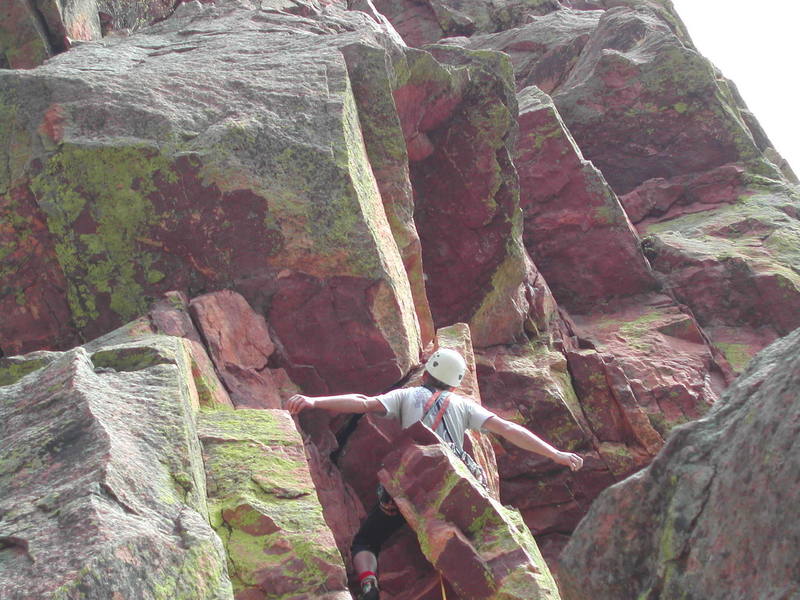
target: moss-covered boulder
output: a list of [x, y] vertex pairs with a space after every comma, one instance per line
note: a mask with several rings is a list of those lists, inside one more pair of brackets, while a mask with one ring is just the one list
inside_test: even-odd
[[19, 600], [30, 598], [70, 599], [74, 598], [227, 599], [233, 598], [222, 545], [208, 523], [203, 462], [194, 422], [198, 403], [186, 347], [176, 338], [153, 336], [130, 345], [106, 346], [90, 353], [82, 347], [65, 353], [29, 357], [38, 368], [0, 389], [0, 578], [4, 598]]
[[[385, 39], [380, 27], [365, 14], [332, 7], [312, 19], [270, 10], [251, 10], [225, 4], [196, 11], [180, 11], [171, 19], [129, 37], [117, 37], [82, 45], [31, 72], [0, 72], [4, 136], [0, 190], [5, 206], [22, 196], [30, 206], [28, 222], [44, 224], [40, 244], [14, 254], [16, 237], [1, 252], [13, 258], [0, 306], [13, 308], [41, 329], [95, 337], [145, 312], [151, 300], [172, 289], [190, 295], [226, 287], [241, 292], [258, 312], [270, 308], [270, 319], [293, 375], [315, 390], [350, 387], [366, 371], [376, 390], [401, 377], [419, 353], [419, 328], [407, 277], [382, 204], [363, 141], [356, 104], [341, 47], [365, 39]], [[58, 294], [46, 280], [20, 291], [14, 276], [32, 257], [60, 270], [65, 292]], [[32, 341], [21, 331], [6, 343], [6, 354], [41, 345], [43, 334]], [[27, 299], [49, 294], [55, 307], [67, 300], [70, 315], [64, 319]]]
[[325, 521], [308, 467], [303, 442], [289, 414], [281, 410], [238, 410], [206, 412], [201, 415], [199, 431], [203, 447], [209, 497], [208, 502], [211, 522], [225, 545], [236, 598], [244, 600], [312, 599], [343, 600], [350, 598], [346, 585], [345, 568], [332, 534]]
[[559, 579], [564, 597], [573, 600], [596, 598], [701, 598], [711, 600], [766, 597], [789, 598], [800, 595], [796, 549], [800, 533], [798, 505], [790, 483], [800, 479], [800, 455], [797, 451], [800, 417], [800, 329], [762, 350], [706, 417], [675, 429], [664, 448], [649, 467], [603, 493], [580, 524], [560, 559]]
[[483, 490], [456, 456], [451, 453], [427, 427], [418, 422], [406, 430], [393, 451], [385, 460], [380, 475], [381, 482], [392, 495], [405, 518], [417, 535], [423, 553], [452, 585], [461, 599], [559, 599], [558, 590], [531, 534], [518, 513], [504, 507]]

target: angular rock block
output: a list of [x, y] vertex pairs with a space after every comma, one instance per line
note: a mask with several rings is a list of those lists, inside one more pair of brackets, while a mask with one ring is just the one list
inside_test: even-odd
[[800, 258], [800, 191], [793, 185], [744, 174], [738, 195], [719, 195], [711, 201], [694, 204], [693, 210], [683, 214], [681, 209], [670, 211], [659, 219], [650, 219], [640, 223], [646, 251], [655, 270], [677, 299], [689, 307], [712, 341], [723, 353], [734, 371], [741, 372], [751, 357], [772, 341], [800, 326], [800, 275], [796, 269]]
[[772, 344], [756, 356], [706, 417], [675, 429], [665, 446], [650, 466], [600, 495], [573, 535], [561, 558], [559, 580], [565, 598], [572, 600], [591, 598], [702, 598], [710, 600], [765, 597], [790, 598], [800, 595], [796, 549], [800, 531], [798, 505], [788, 483], [800, 479], [800, 453], [796, 452], [800, 431], [800, 403], [796, 400], [800, 384], [800, 329]]
[[229, 289], [193, 298], [189, 304], [189, 311], [208, 346], [210, 355], [218, 372], [230, 393], [233, 404], [238, 408], [281, 408], [283, 400], [297, 392], [283, 369], [269, 369], [269, 360], [275, 349], [265, 319], [254, 312], [243, 296]]
[[41, 353], [6, 361], [0, 368], [4, 382], [0, 390], [0, 577], [3, 599], [20, 600], [39, 598], [173, 598], [232, 599], [223, 546], [208, 523], [203, 462], [194, 422], [198, 404], [187, 351], [180, 339], [155, 335], [130, 344], [103, 347], [91, 352], [81, 347], [64, 353]]
[[718, 77], [712, 64], [681, 39], [680, 32], [664, 13], [646, 6], [627, 7], [619, 6], [604, 13], [569, 75], [553, 93], [553, 100], [584, 156], [597, 167], [618, 194], [625, 194], [649, 179], [701, 172], [733, 162], [750, 162], [754, 170], [763, 174], [777, 174], [777, 168], [765, 161], [737, 107], [737, 103], [725, 81]]
[[717, 362], [695, 320], [665, 295], [640, 296], [618, 304], [615, 310], [573, 318], [576, 334], [595, 349], [568, 353], [570, 369], [584, 404], [584, 410], [599, 438], [606, 441], [621, 441], [605, 434], [613, 425], [602, 415], [611, 416], [602, 408], [608, 404], [600, 397], [609, 393], [624, 423], [620, 428], [628, 441], [643, 448], [652, 457], [661, 448], [662, 438], [675, 426], [700, 417], [714, 404], [729, 381]]
[[[16, 316], [0, 328], [10, 346], [33, 349], [71, 336], [96, 337], [146, 312], [151, 300], [172, 289], [193, 294], [230, 288], [242, 294], [256, 311], [266, 312], [293, 378], [308, 391], [351, 390], [358, 381], [370, 380], [376, 391], [400, 379], [419, 355], [420, 335], [411, 288], [368, 160], [347, 66], [339, 48], [363, 41], [385, 40], [385, 32], [365, 14], [331, 6], [312, 19], [269, 10], [250, 10], [225, 3], [190, 14], [184, 11], [138, 35], [82, 45], [31, 72], [0, 71], [0, 111], [5, 144], [0, 149], [0, 204], [13, 214], [13, 202], [26, 202], [25, 223], [14, 221], [2, 254], [10, 256], [0, 306]], [[53, 284], [43, 281], [20, 297], [31, 260], [57, 272]], [[20, 249], [15, 242], [37, 227], [42, 234]], [[30, 337], [13, 324], [22, 318], [32, 324]]]
[[590, 36], [597, 27], [602, 11], [559, 10], [544, 15], [527, 17], [525, 25], [492, 34], [474, 35], [468, 38], [443, 39], [442, 43], [450, 43], [477, 50], [495, 50], [507, 53], [513, 63], [517, 89], [534, 86], [549, 94], [553, 92], [566, 78], [577, 61]]
[[379, 477], [416, 533], [423, 553], [453, 586], [459, 597], [467, 600], [497, 598], [554, 599], [560, 598], [555, 583], [541, 556], [534, 540], [518, 513], [505, 508], [486, 494], [455, 455], [438, 442], [438, 437], [422, 424], [417, 423], [405, 431], [394, 452], [385, 458]]
[[448, 46], [429, 47], [430, 52], [407, 51], [403, 61], [394, 65], [398, 76], [394, 97], [407, 145], [415, 205], [414, 219], [421, 239], [427, 291], [434, 322], [437, 327], [459, 322], [469, 323], [476, 348], [510, 341], [521, 335], [530, 306], [526, 297], [528, 266], [522, 244], [518, 181], [511, 158], [517, 108], [513, 88], [513, 73], [508, 58], [499, 53], [474, 52]]
[[486, 407], [501, 417], [526, 427], [558, 448], [579, 452], [587, 462], [581, 471], [574, 473], [537, 454], [525, 451], [499, 439], [495, 444], [500, 482], [500, 501], [513, 506], [520, 511], [527, 525], [540, 541], [547, 541], [550, 537], [572, 529], [586, 511], [592, 499], [615, 479], [608, 466], [598, 454], [598, 442], [584, 414], [583, 399], [576, 395], [564, 355], [547, 347], [542, 341], [523, 346], [501, 347], [481, 351], [476, 358], [482, 398]]
[[217, 408], [221, 406], [233, 407], [233, 403], [226, 389], [218, 377], [214, 365], [196, 328], [189, 313], [189, 303], [185, 295], [179, 292], [168, 292], [162, 300], [155, 303], [148, 314], [149, 320], [154, 331], [161, 334], [182, 337], [189, 346], [192, 360], [192, 371], [201, 407], [210, 408]]
[[325, 521], [309, 470], [302, 440], [290, 415], [282, 410], [244, 410], [204, 412], [200, 416], [199, 435], [202, 442], [208, 486], [208, 503], [211, 522], [225, 545], [235, 597], [241, 600], [254, 600], [285, 597], [310, 599], [349, 600], [344, 565], [331, 532]]
[[583, 157], [549, 97], [536, 87], [528, 87], [519, 92], [520, 114], [515, 163], [520, 176], [520, 203], [525, 216], [523, 240], [537, 267], [544, 276], [559, 304], [570, 311], [582, 312], [611, 299], [650, 291], [656, 287], [657, 281], [640, 247], [640, 241], [618, 199], [599, 171]]
[[414, 223], [414, 200], [410, 179], [408, 154], [399, 117], [392, 93], [396, 83], [391, 66], [390, 54], [383, 48], [362, 43], [344, 47], [342, 51], [345, 58], [357, 106], [366, 149], [391, 229], [403, 260], [403, 264], [408, 277], [420, 327], [422, 347], [427, 346], [435, 335], [431, 311], [425, 289], [425, 276], [423, 270], [420, 239]]

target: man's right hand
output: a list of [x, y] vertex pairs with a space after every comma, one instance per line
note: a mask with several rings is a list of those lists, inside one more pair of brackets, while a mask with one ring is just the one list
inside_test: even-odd
[[296, 394], [288, 399], [285, 404], [285, 408], [292, 414], [297, 414], [303, 410], [313, 408], [315, 404], [315, 399], [300, 394]]

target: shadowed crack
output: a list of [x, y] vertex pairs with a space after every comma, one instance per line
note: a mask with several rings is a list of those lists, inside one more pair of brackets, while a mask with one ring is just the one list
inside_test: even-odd
[[137, 511], [121, 499], [110, 486], [107, 482], [100, 482], [100, 489], [108, 498], [121, 507], [126, 514], [132, 514], [138, 516], [142, 516]]
[[0, 553], [8, 551], [12, 552], [13, 554], [25, 556], [31, 563], [35, 563], [36, 561], [29, 549], [29, 542], [26, 540], [18, 537], [10, 536], [0, 536]]

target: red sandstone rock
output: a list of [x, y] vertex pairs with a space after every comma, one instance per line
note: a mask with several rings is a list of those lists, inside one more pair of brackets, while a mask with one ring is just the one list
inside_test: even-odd
[[[670, 292], [691, 309], [698, 322], [735, 371], [739, 373], [754, 354], [777, 337], [785, 335], [800, 325], [800, 276], [796, 271], [800, 241], [800, 196], [794, 188], [782, 182], [754, 178], [742, 173], [743, 187], [729, 188], [735, 195], [725, 198], [725, 187], [710, 196], [718, 202], [702, 203], [697, 201], [683, 208], [678, 201], [661, 217], [649, 217], [640, 226], [645, 237], [645, 248], [656, 271]], [[684, 189], [679, 181], [676, 188], [688, 190], [679, 199], [697, 197], [698, 181], [691, 179]]]
[[179, 292], [168, 292], [164, 299], [154, 304], [148, 315], [154, 331], [162, 334], [181, 337], [189, 344], [192, 361], [192, 370], [201, 406], [209, 407], [228, 406], [233, 407], [233, 403], [227, 391], [218, 378], [213, 363], [189, 314], [189, 303], [185, 295]]
[[592, 32], [596, 29], [602, 12], [598, 11], [587, 12], [561, 9], [542, 16], [530, 16], [525, 24], [515, 28], [488, 35], [474, 35], [468, 38], [456, 38], [442, 41], [473, 49], [496, 50], [506, 52], [513, 63], [517, 90], [534, 85], [549, 94], [564, 81], [577, 61]]
[[[716, 400], [726, 383], [724, 374], [719, 368], [695, 321], [665, 296], [648, 296], [631, 299], [618, 305], [617, 310], [589, 315], [573, 316], [577, 335], [593, 344], [596, 354], [584, 350], [568, 355], [571, 369], [582, 398], [589, 400], [585, 412], [595, 419], [595, 433], [616, 429], [625, 434], [625, 439], [641, 446], [652, 456], [659, 450], [662, 437], [674, 426], [702, 416]], [[620, 411], [616, 416], [624, 419], [625, 427], [612, 427], [610, 422], [603, 419], [603, 406], [607, 407], [608, 393], [612, 396]], [[610, 437], [598, 436], [605, 441], [620, 441]]]
[[538, 268], [543, 274], [559, 303], [568, 310], [580, 312], [612, 298], [645, 292], [656, 287], [656, 280], [639, 246], [639, 239], [614, 193], [597, 170], [583, 158], [549, 98], [536, 88], [527, 88], [519, 93], [520, 111], [519, 121], [520, 131], [516, 147], [516, 163], [520, 178], [520, 201], [525, 217], [524, 242]]
[[531, 535], [519, 517], [483, 493], [457, 458], [437, 442], [438, 438], [422, 424], [417, 423], [405, 431], [396, 448], [386, 459], [380, 475], [381, 481], [393, 497], [420, 541], [422, 551], [450, 582], [460, 597], [465, 599], [494, 598], [558, 598], [558, 591]]
[[500, 477], [500, 498], [503, 503], [513, 505], [520, 510], [527, 525], [540, 539], [562, 532], [569, 532], [577, 523], [596, 494], [615, 479], [607, 466], [594, 450], [597, 443], [573, 389], [564, 356], [558, 352], [548, 349], [542, 341], [528, 346], [500, 347], [481, 351], [477, 358], [481, 394], [487, 408], [504, 418], [523, 425], [558, 448], [578, 452], [586, 459], [585, 467], [576, 474], [539, 455], [522, 450], [499, 439], [495, 446]]
[[702, 172], [732, 162], [762, 160], [762, 155], [738, 112], [725, 82], [717, 78], [713, 66], [680, 38], [673, 30], [674, 24], [661, 12], [643, 7], [632, 9], [620, 7], [604, 12], [599, 24], [567, 79], [553, 94], [555, 104], [583, 153], [602, 173], [618, 194], [625, 194], [649, 179]]
[[[403, 71], [407, 74], [393, 94], [409, 148], [411, 180], [414, 189], [415, 219], [422, 244], [427, 292], [436, 327], [458, 322], [470, 323], [474, 346], [479, 347], [511, 341], [520, 335], [529, 308], [525, 293], [525, 283], [528, 273], [520, 236], [521, 230], [517, 177], [511, 161], [512, 139], [516, 109], [510, 63], [500, 53], [474, 53], [453, 47], [436, 47], [432, 55], [409, 51]], [[427, 143], [421, 146], [413, 141], [423, 135]], [[428, 149], [416, 157], [411, 150]]]
[[59, 52], [69, 49], [73, 40], [93, 40], [101, 37], [101, 29], [95, 0], [9, 0], [0, 5], [0, 68], [29, 69], [39, 66], [48, 58]]
[[23, 187], [15, 187], [0, 197], [0, 253], [2, 260], [0, 267], [0, 315], [0, 350], [6, 355], [22, 354], [42, 347], [65, 347], [77, 344], [79, 340], [77, 333], [63, 326], [70, 318], [69, 306], [63, 292], [67, 284], [55, 258], [54, 242], [47, 228], [46, 221], [36, 207], [32, 194]]
[[[13, 316], [30, 320], [31, 339], [13, 339], [0, 345], [26, 348], [45, 343], [40, 332], [57, 331], [53, 344], [77, 335], [95, 338], [145, 313], [152, 299], [171, 289], [189, 293], [234, 288], [261, 312], [268, 310], [282, 349], [283, 364], [308, 391], [349, 390], [364, 377], [378, 390], [400, 379], [420, 354], [419, 328], [407, 277], [369, 165], [347, 69], [339, 47], [366, 40], [387, 42], [380, 27], [366, 15], [331, 6], [310, 19], [278, 12], [254, 13], [227, 5], [215, 14], [181, 12], [153, 28], [148, 42], [170, 50], [142, 53], [135, 36], [115, 39], [113, 61], [98, 69], [110, 56], [102, 44], [85, 44], [28, 74], [4, 72], [3, 114], [13, 115], [3, 153], [0, 193], [5, 204], [12, 188], [34, 196], [37, 208], [32, 218], [48, 225], [51, 241], [45, 261], [59, 265], [65, 284], [49, 291], [52, 313], [32, 303]], [[14, 268], [34, 262], [32, 244], [14, 259]], [[1, 304], [13, 301], [22, 276], [3, 289]], [[191, 19], [197, 40], [179, 34]], [[72, 318], [60, 318], [58, 307], [67, 300]], [[41, 102], [29, 103], [21, 95], [40, 92]], [[302, 82], [296, 90], [286, 93], [286, 81]], [[292, 63], [278, 66], [286, 52], [293, 57]], [[218, 34], [227, 36], [225, 45], [215, 46]], [[301, 44], [294, 32], [310, 31]], [[198, 51], [171, 51], [186, 44]], [[268, 147], [253, 149], [253, 141], [262, 140]], [[265, 26], [274, 40], [265, 43]], [[257, 48], [260, 58], [242, 48]], [[258, 108], [253, 97], [270, 106]], [[310, 337], [321, 342], [307, 347]]]
[[432, 341], [435, 334], [431, 312], [426, 294], [420, 241], [413, 218], [414, 202], [409, 176], [408, 153], [405, 147], [401, 125], [392, 93], [394, 83], [390, 77], [384, 49], [362, 44], [343, 47], [356, 102], [368, 156], [379, 189], [390, 227], [403, 259], [403, 264], [408, 277], [420, 327], [421, 341], [423, 348]]
[[796, 449], [800, 416], [796, 390], [800, 389], [800, 331], [796, 331], [766, 348], [728, 389], [720, 403], [704, 418], [676, 429], [659, 455], [647, 469], [606, 491], [596, 501], [562, 554], [558, 577], [565, 599], [576, 600], [590, 598], [691, 597], [715, 600], [769, 596], [792, 598], [800, 594], [795, 547], [799, 531], [798, 508], [791, 484], [800, 478], [800, 462]]
[[535, 2], [520, 0], [509, 0], [500, 5], [490, 0], [475, 0], [468, 2], [452, 0], [374, 0], [375, 7], [390, 20], [407, 44], [414, 46], [420, 46], [438, 41], [442, 38], [479, 33], [487, 33], [512, 28], [526, 21], [532, 15], [543, 14], [559, 8], [558, 2], [547, 0]]
[[281, 408], [283, 399], [291, 395], [292, 387], [286, 388], [284, 384], [291, 384], [286, 376], [274, 373], [268, 364], [275, 349], [264, 318], [256, 314], [241, 295], [231, 291], [222, 291], [193, 298], [189, 304], [189, 309], [208, 347], [210, 355], [224, 383], [230, 391], [231, 399], [236, 407], [263, 408]]

